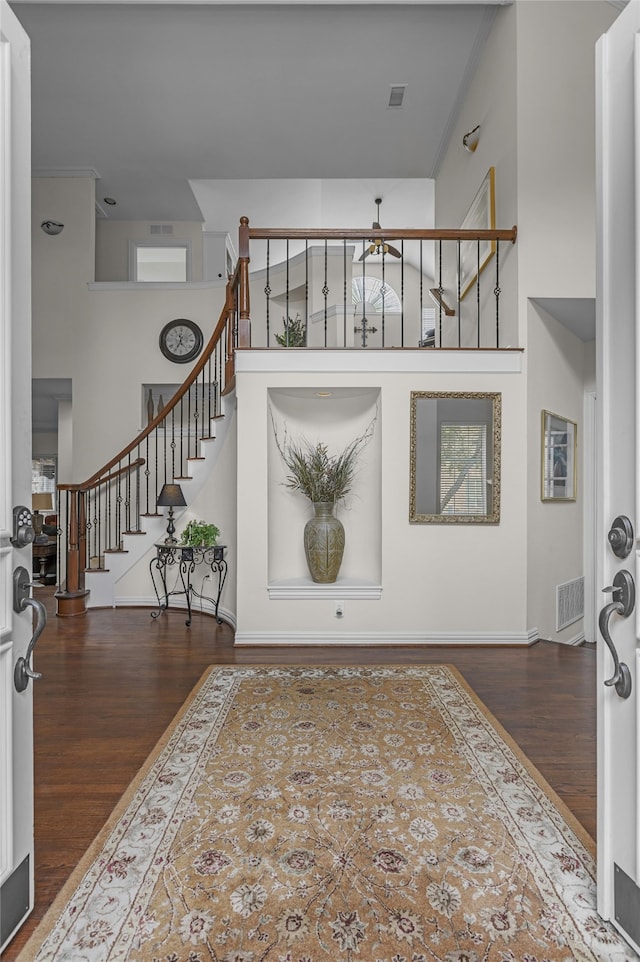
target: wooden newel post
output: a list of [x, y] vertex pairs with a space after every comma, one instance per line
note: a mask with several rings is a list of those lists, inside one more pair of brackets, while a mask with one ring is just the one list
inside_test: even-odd
[[65, 587], [60, 589], [56, 594], [58, 617], [68, 617], [86, 613], [86, 599], [88, 592], [85, 588], [86, 534], [86, 521], [85, 492], [78, 489], [70, 488], [67, 495], [68, 514], [67, 525], [66, 568]]
[[250, 252], [249, 247], [249, 219], [244, 215], [240, 218], [239, 237], [239, 308], [237, 342], [238, 347], [250, 347], [250, 308], [249, 275]]

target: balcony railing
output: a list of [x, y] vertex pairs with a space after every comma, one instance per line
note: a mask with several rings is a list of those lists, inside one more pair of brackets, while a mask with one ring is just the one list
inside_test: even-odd
[[464, 230], [372, 229], [337, 230], [315, 229], [266, 229], [250, 227], [248, 219], [242, 217], [239, 235], [240, 288], [238, 295], [240, 322], [239, 345], [252, 347], [375, 348], [431, 347], [438, 348], [499, 348], [516, 343], [515, 310], [506, 320], [501, 315], [503, 266], [517, 235], [517, 229], [468, 231]]

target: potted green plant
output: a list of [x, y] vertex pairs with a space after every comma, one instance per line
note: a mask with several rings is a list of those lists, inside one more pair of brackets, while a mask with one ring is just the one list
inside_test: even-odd
[[352, 441], [338, 454], [330, 456], [327, 444], [323, 442], [313, 444], [305, 439], [297, 440], [289, 438], [285, 428], [284, 437], [280, 439], [272, 415], [272, 420], [276, 444], [289, 473], [284, 483], [287, 487], [304, 495], [313, 505], [314, 517], [307, 521], [304, 531], [304, 545], [306, 559], [313, 582], [332, 583], [336, 581], [342, 560], [345, 541], [344, 527], [335, 514], [336, 505], [344, 500], [353, 487], [358, 458], [373, 434], [376, 418], [374, 417], [364, 433]]
[[180, 544], [192, 547], [211, 547], [217, 545], [217, 540], [220, 534], [219, 528], [214, 524], [196, 520], [190, 520], [181, 534]]
[[283, 334], [275, 334], [275, 339], [280, 346], [287, 347], [302, 347], [306, 346], [306, 328], [298, 312], [295, 318], [287, 317], [282, 318], [284, 329]]

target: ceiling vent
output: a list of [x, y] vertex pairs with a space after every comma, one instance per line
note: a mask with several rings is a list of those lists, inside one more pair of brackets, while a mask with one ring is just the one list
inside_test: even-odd
[[395, 85], [391, 85], [388, 106], [390, 108], [400, 108], [403, 106], [403, 102], [406, 90], [407, 84], [397, 84]]
[[174, 232], [173, 224], [150, 224], [150, 235], [159, 236], [172, 236]]

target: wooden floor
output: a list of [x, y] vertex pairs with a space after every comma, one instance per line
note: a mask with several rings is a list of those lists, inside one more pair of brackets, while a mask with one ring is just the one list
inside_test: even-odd
[[194, 613], [191, 629], [185, 626], [184, 613], [175, 609], [152, 621], [149, 609], [133, 608], [96, 610], [74, 619], [55, 618], [53, 589], [44, 588], [37, 596], [46, 600], [50, 619], [37, 647], [36, 667], [44, 675], [35, 688], [35, 780], [36, 904], [32, 916], [2, 956], [4, 962], [12, 962], [41, 917], [205, 669], [212, 664], [317, 663], [321, 664], [426, 663], [453, 663], [592, 836], [596, 835], [596, 783], [595, 650], [540, 642], [530, 648], [377, 647], [233, 648], [233, 631], [206, 615]]

